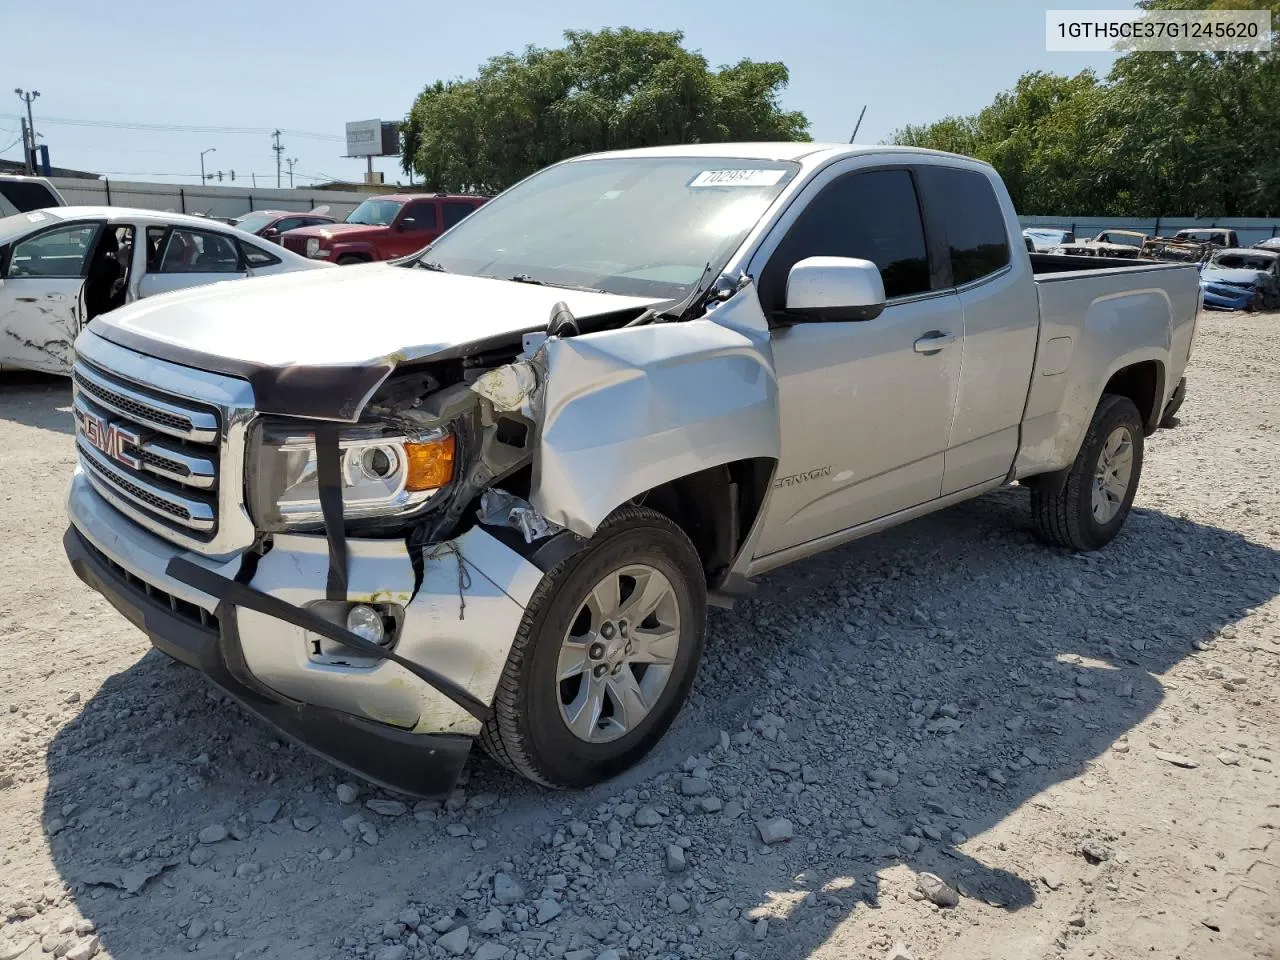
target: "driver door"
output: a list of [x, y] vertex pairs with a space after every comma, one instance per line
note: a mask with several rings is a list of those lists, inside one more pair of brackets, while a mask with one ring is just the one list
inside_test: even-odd
[[168, 230], [157, 245], [157, 254], [148, 258], [148, 270], [139, 283], [139, 296], [144, 297], [248, 276], [248, 270], [235, 239], [215, 231], [177, 227]]
[[406, 204], [392, 228], [388, 243], [391, 258], [405, 256], [417, 252], [432, 243], [439, 233], [436, 202], [431, 200], [413, 202]]
[[54, 374], [68, 375], [73, 362], [73, 344], [82, 324], [82, 294], [88, 261], [102, 226], [101, 222], [80, 222], [55, 226], [15, 242], [8, 255], [0, 282], [0, 364]]

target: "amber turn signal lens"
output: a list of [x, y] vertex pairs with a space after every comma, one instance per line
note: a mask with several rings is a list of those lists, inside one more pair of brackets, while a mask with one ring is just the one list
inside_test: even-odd
[[406, 491], [424, 491], [438, 488], [447, 484], [453, 478], [455, 451], [455, 437], [450, 434], [440, 439], [425, 443], [405, 443], [404, 449], [408, 464], [408, 474], [406, 484]]

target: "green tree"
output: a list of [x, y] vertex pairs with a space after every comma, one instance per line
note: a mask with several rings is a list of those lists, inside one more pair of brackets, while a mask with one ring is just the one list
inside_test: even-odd
[[[970, 117], [947, 117], [932, 124], [905, 127], [894, 134], [893, 141], [969, 154], [992, 163], [1008, 184], [1018, 210], [1029, 214], [1137, 216], [1280, 216], [1280, 57], [1274, 53], [1225, 52], [1203, 53], [1134, 52], [1120, 57], [1104, 82], [1088, 71], [1069, 78], [1039, 73], [1025, 74], [1012, 90], [999, 94], [991, 105]], [[1145, 9], [1256, 8], [1280, 13], [1280, 2], [1225, 0], [1142, 0]]]
[[597, 32], [566, 31], [566, 46], [558, 49], [528, 48], [521, 54], [508, 54], [490, 59], [473, 79], [433, 83], [419, 95], [404, 123], [402, 166], [436, 189], [498, 191], [550, 163], [587, 152], [666, 144], [747, 140], [808, 140], [808, 123], [803, 113], [783, 110], [778, 100], [789, 79], [784, 64], [745, 60], [712, 71], [703, 55], [683, 48], [683, 34], [618, 28]]

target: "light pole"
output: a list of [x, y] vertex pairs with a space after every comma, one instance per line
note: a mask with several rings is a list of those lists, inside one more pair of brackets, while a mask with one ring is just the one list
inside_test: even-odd
[[20, 88], [15, 88], [15, 94], [26, 103], [27, 111], [29, 139], [25, 153], [25, 164], [28, 174], [34, 174], [33, 157], [36, 146], [36, 135], [32, 115], [32, 102], [41, 95], [37, 89], [27, 92]]
[[285, 161], [288, 165], [288, 169], [290, 184], [290, 189], [293, 189], [294, 185], [293, 171], [294, 165], [298, 162], [297, 158], [290, 158]]
[[210, 152], [216, 152], [216, 148], [209, 148], [200, 152], [200, 162], [202, 186], [206, 181], [204, 162], [204, 155]]

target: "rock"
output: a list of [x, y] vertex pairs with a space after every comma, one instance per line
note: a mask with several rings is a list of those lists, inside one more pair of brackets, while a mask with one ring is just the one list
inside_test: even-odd
[[905, 835], [899, 841], [899, 847], [909, 854], [913, 854], [919, 851], [922, 846], [922, 842], [919, 838], [909, 835]]
[[409, 953], [407, 946], [399, 944], [393, 944], [395, 945], [385, 946], [378, 950], [374, 956], [375, 960], [407, 960]]
[[673, 893], [667, 899], [667, 903], [670, 910], [677, 914], [683, 914], [689, 911], [690, 907], [690, 903], [686, 897], [679, 893]]
[[645, 828], [659, 826], [663, 821], [662, 816], [651, 806], [646, 805], [641, 807], [636, 813], [634, 817], [634, 822], [636, 826]]
[[1198, 762], [1188, 757], [1178, 754], [1162, 751], [1157, 751], [1155, 755], [1157, 758], [1170, 764], [1187, 769], [1194, 769], [1199, 766]]
[[502, 905], [510, 905], [515, 904], [522, 900], [525, 895], [524, 890], [520, 883], [508, 874], [502, 872], [495, 874], [493, 881], [494, 895], [495, 902]]
[[251, 833], [247, 821], [242, 819], [238, 819], [231, 824], [229, 831], [231, 838], [238, 841], [243, 841], [248, 839]]
[[487, 914], [476, 923], [476, 929], [480, 934], [490, 935], [498, 933], [503, 929], [505, 918], [503, 913], [498, 908], [491, 908]]
[[280, 801], [275, 799], [266, 799], [255, 806], [251, 814], [253, 819], [257, 822], [263, 824], [269, 824], [275, 820], [282, 806]]
[[940, 907], [948, 908], [957, 906], [959, 902], [959, 895], [955, 890], [939, 877], [930, 873], [919, 873], [917, 877], [917, 889], [929, 900]]
[[89, 960], [100, 952], [100, 943], [97, 936], [89, 936], [79, 941], [64, 954], [64, 960]]
[[201, 866], [213, 860], [215, 855], [213, 851], [207, 846], [197, 846], [190, 851], [188, 858], [191, 865], [196, 866]]
[[345, 782], [338, 785], [336, 789], [337, 798], [341, 804], [352, 804], [358, 799], [359, 793], [358, 787], [354, 783]]
[[680, 782], [680, 793], [685, 796], [692, 797], [697, 797], [708, 793], [713, 789], [713, 785], [707, 780], [699, 777], [684, 777]]
[[1068, 924], [1071, 926], [1081, 928], [1086, 925], [1085, 917], [1081, 914], [1074, 914], [1068, 918]]
[[961, 729], [962, 723], [957, 719], [948, 717], [944, 717], [928, 722], [925, 727], [925, 731], [929, 733], [934, 733], [949, 734], [957, 732]]
[[466, 952], [469, 942], [470, 933], [468, 927], [463, 925], [441, 936], [436, 942], [436, 946], [455, 956], [461, 956]]
[[458, 838], [466, 836], [470, 834], [470, 829], [466, 824], [454, 822], [447, 825], [445, 831], [448, 836], [452, 838]]
[[937, 776], [934, 773], [930, 772], [924, 775], [921, 781], [924, 786], [932, 788], [938, 787], [940, 782]]
[[35, 941], [28, 939], [21, 939], [4, 943], [0, 943], [0, 960], [15, 960], [23, 954]]
[[261, 872], [261, 868], [260, 864], [250, 861], [240, 863], [235, 869], [234, 874], [237, 878], [249, 878], [258, 876]]
[[940, 829], [932, 825], [926, 825], [920, 828], [927, 839], [938, 843], [942, 838], [942, 834]]
[[769, 925], [768, 918], [762, 917], [756, 920], [753, 929], [754, 940], [761, 941], [765, 940], [768, 934]]
[[502, 944], [494, 942], [488, 942], [481, 945], [477, 951], [473, 954], [472, 960], [503, 960], [509, 949]]
[[790, 840], [794, 837], [794, 829], [792, 823], [786, 818], [775, 818], [770, 820], [759, 821], [756, 825], [762, 842], [767, 845], [771, 845]]
[[668, 871], [675, 873], [684, 872], [687, 868], [687, 862], [684, 849], [678, 845], [674, 844], [669, 844], [666, 849], [666, 867]]
[[421, 912], [412, 906], [402, 911], [398, 916], [397, 921], [406, 927], [415, 930], [422, 923]]
[[312, 816], [293, 817], [292, 823], [294, 828], [302, 832], [309, 832], [315, 828], [319, 823], [319, 819]]
[[85, 918], [77, 920], [74, 924], [74, 931], [77, 935], [82, 936], [95, 932], [96, 928], [96, 924], [93, 920]]
[[60, 817], [54, 817], [47, 822], [46, 831], [49, 836], [54, 836], [62, 831], [66, 827], [66, 823], [64, 819]]
[[1060, 876], [1051, 870], [1046, 870], [1041, 873], [1040, 879], [1049, 890], [1057, 891], [1062, 885], [1062, 880]]
[[904, 944], [900, 942], [896, 942], [885, 956], [884, 960], [916, 960]]
[[745, 810], [742, 804], [736, 800], [731, 800], [724, 806], [723, 813], [724, 818], [730, 820], [735, 820], [741, 817]]
[[867, 776], [872, 786], [878, 788], [894, 787], [898, 785], [900, 776], [896, 770], [877, 769], [870, 772]]
[[227, 838], [228, 832], [225, 826], [218, 824], [214, 824], [201, 829], [197, 835], [197, 840], [203, 844], [215, 844]]
[[1105, 862], [1111, 858], [1112, 852], [1109, 847], [1097, 841], [1087, 841], [1081, 845], [1080, 850], [1081, 854], [1089, 863], [1094, 864]]
[[1224, 751], [1216, 756], [1217, 760], [1224, 765], [1233, 766], [1240, 764], [1240, 755], [1229, 751]]
[[596, 960], [621, 960], [621, 957], [617, 949], [609, 948], [599, 954]]
[[205, 934], [208, 930], [208, 924], [204, 921], [198, 918], [192, 920], [188, 926], [186, 933], [187, 939], [197, 940]]
[[406, 804], [396, 800], [376, 798], [370, 798], [364, 806], [380, 815], [390, 817], [397, 817], [409, 812]]
[[617, 855], [617, 849], [609, 844], [602, 842], [598, 842], [594, 844], [594, 850], [597, 856], [606, 861], [613, 861]]
[[534, 905], [536, 909], [536, 922], [541, 925], [549, 922], [559, 916], [562, 912], [562, 906], [556, 900], [550, 899], [542, 899], [544, 900], [535, 901]]
[[718, 797], [712, 796], [705, 796], [699, 799], [699, 806], [704, 812], [713, 813], [721, 811], [724, 805]]

